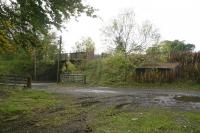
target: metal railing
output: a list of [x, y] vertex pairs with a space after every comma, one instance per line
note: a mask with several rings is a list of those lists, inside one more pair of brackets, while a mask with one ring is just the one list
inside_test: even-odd
[[82, 74], [73, 74], [63, 73], [65, 74], [61, 74], [61, 82], [63, 83], [72, 82], [77, 83], [81, 83], [86, 84], [86, 75]]

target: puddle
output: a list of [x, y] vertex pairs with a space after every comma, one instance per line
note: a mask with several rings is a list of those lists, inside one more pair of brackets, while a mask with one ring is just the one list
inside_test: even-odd
[[110, 93], [118, 93], [116, 91], [104, 90], [99, 90], [85, 89], [78, 89], [73, 91], [77, 92], [88, 93], [99, 93], [97, 94], [101, 93], [103, 94]]
[[154, 98], [154, 102], [155, 102], [162, 105], [169, 105], [174, 104], [174, 101], [172, 96], [168, 95], [164, 96], [157, 96]]
[[196, 96], [175, 96], [174, 99], [179, 101], [188, 102], [200, 102], [200, 97]]

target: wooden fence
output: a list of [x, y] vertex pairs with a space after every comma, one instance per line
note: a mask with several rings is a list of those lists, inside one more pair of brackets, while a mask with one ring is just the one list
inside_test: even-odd
[[139, 73], [135, 75], [134, 76], [134, 81], [139, 82], [148, 82], [153, 83], [157, 82], [155, 83], [171, 82], [176, 81], [178, 77], [177, 78], [177, 73], [171, 71], [167, 72], [167, 71], [165, 72], [151, 72], [143, 73]]
[[181, 52], [177, 53], [171, 53], [170, 55], [169, 62], [179, 62], [180, 64], [179, 75], [179, 79], [184, 80], [190, 80], [200, 82], [200, 52]]
[[173, 63], [179, 63], [179, 65], [175, 72], [171, 72], [173, 71], [167, 72], [155, 72], [141, 73], [133, 75], [134, 80], [138, 82], [172, 82], [177, 80], [181, 81], [185, 81], [189, 80], [191, 81], [200, 82], [200, 52], [174, 52], [169, 55], [168, 62]]
[[31, 78], [29, 77], [23, 77], [16, 75], [0, 75], [0, 84], [5, 85], [15, 85], [13, 86], [19, 85], [23, 85], [24, 87], [31, 88]]
[[68, 82], [81, 83], [86, 84], [86, 75], [82, 74], [71, 74], [63, 73], [65, 74], [61, 74], [61, 78], [60, 78], [62, 83], [68, 83], [66, 82], [70, 83]]

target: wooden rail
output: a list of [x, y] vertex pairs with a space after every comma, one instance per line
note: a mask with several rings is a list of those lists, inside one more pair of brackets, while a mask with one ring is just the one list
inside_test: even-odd
[[31, 88], [31, 78], [29, 77], [23, 77], [16, 75], [0, 75], [0, 84], [7, 85], [15, 85], [13, 86], [19, 85], [23, 85], [24, 87]]
[[177, 72], [174, 72], [170, 71], [168, 72], [151, 72], [143, 73], [139, 73], [134, 76], [134, 80], [137, 82], [148, 82], [153, 83], [157, 82], [161, 83], [166, 82], [171, 82], [176, 81], [178, 77]]
[[84, 84], [86, 84], [86, 75], [82, 74], [68, 74], [64, 73], [66, 74], [61, 74], [61, 81], [62, 83], [71, 82], [76, 82], [76, 83], [80, 82]]

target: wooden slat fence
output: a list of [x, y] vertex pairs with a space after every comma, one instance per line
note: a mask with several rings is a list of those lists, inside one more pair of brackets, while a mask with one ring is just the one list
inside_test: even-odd
[[156, 82], [160, 83], [167, 82], [171, 82], [176, 81], [178, 77], [177, 78], [177, 73], [171, 72], [149, 72], [147, 73], [140, 73], [136, 75], [134, 75], [134, 81], [139, 82], [145, 82], [156, 83]]
[[0, 75], [0, 84], [5, 85], [16, 85], [14, 86], [19, 85], [23, 85], [25, 87], [31, 88], [31, 78], [27, 77], [24, 77], [16, 75]]
[[190, 80], [200, 82], [200, 52], [180, 52], [176, 53], [171, 53], [170, 55], [169, 62], [179, 62], [180, 64], [180, 69], [179, 76], [180, 80]]

